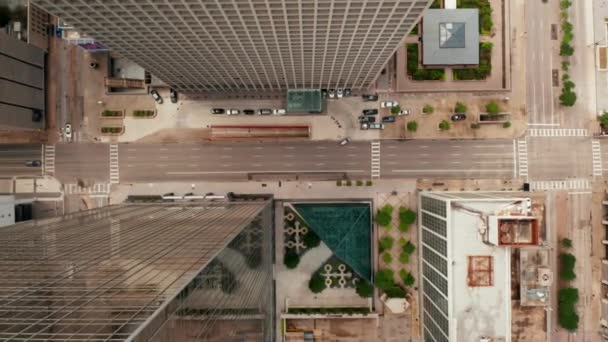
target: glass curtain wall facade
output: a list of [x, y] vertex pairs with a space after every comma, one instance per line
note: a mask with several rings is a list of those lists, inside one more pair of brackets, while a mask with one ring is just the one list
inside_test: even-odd
[[0, 340], [57, 341], [81, 340], [96, 341], [271, 341], [273, 335], [272, 226], [272, 208], [270, 199], [238, 202], [130, 203], [97, 209], [47, 220], [18, 224], [0, 229]]
[[187, 0], [169, 1], [147, 0], [33, 0], [35, 4], [66, 21], [82, 32], [101, 41], [112, 50], [138, 64], [176, 89], [185, 92], [248, 91], [252, 92], [312, 88], [341, 88], [364, 89], [372, 85], [384, 66], [433, 0], [210, 0]]

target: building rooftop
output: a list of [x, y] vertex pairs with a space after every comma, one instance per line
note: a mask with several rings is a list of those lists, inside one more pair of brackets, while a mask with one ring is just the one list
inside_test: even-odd
[[475, 65], [479, 63], [479, 20], [478, 9], [430, 9], [425, 12], [423, 19], [423, 65]]

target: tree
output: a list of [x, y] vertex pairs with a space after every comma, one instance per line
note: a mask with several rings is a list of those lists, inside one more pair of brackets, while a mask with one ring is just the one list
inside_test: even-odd
[[390, 264], [392, 261], [392, 255], [389, 253], [387, 252], [382, 255], [382, 257], [383, 261], [387, 264]]
[[562, 61], [561, 67], [564, 72], [567, 72], [569, 70], [570, 62], [568, 61]]
[[321, 240], [320, 239], [314, 232], [309, 229], [307, 233], [307, 234], [304, 235], [303, 240], [304, 243], [307, 248], [313, 248], [319, 246]]
[[411, 132], [416, 132], [418, 127], [417, 121], [414, 120], [407, 123], [407, 130]]
[[574, 48], [567, 42], [566, 41], [562, 41], [562, 42], [560, 45], [560, 56], [572, 56], [574, 52]]
[[561, 269], [560, 270], [560, 278], [564, 280], [572, 280], [576, 278], [576, 274], [574, 273], [574, 269], [576, 261], [576, 257], [570, 253], [561, 253], [560, 256]]
[[392, 247], [394, 243], [394, 239], [390, 236], [387, 235], [387, 236], [382, 237], [379, 242], [379, 249], [381, 253], [387, 250], [390, 250]]
[[402, 281], [405, 286], [410, 286], [414, 284], [415, 283], [415, 279], [413, 275], [408, 271], [407, 271], [404, 269], [403, 268], [400, 272], [400, 277]]
[[564, 328], [570, 331], [575, 331], [578, 327], [579, 317], [576, 311], [576, 304], [579, 298], [578, 289], [570, 287], [559, 289], [558, 296], [558, 323]]
[[576, 303], [579, 299], [579, 294], [578, 289], [570, 287], [565, 287], [567, 288], [563, 288], [559, 289], [558, 294], [558, 299], [559, 303]]
[[376, 287], [377, 287], [383, 290], [390, 288], [394, 286], [394, 274], [393, 270], [389, 269], [384, 269], [377, 272], [376, 271], [375, 283]]
[[598, 117], [598, 121], [599, 121], [601, 126], [607, 128], [608, 128], [608, 112], [604, 111], [602, 115]]
[[314, 293], [319, 293], [323, 291], [326, 287], [325, 280], [320, 274], [315, 273], [311, 278], [309, 282], [309, 289]]
[[400, 113], [401, 109], [402, 108], [398, 105], [391, 108], [391, 114], [395, 114], [395, 115]]
[[563, 82], [563, 88], [567, 91], [571, 91], [575, 88], [575, 84], [570, 80], [569, 79]]
[[412, 254], [415, 250], [415, 245], [410, 241], [408, 241], [403, 247], [403, 252], [408, 254]]
[[399, 213], [399, 217], [402, 222], [404, 222], [409, 225], [410, 224], [414, 223], [416, 219], [416, 213], [413, 211], [409, 209], [404, 207], [400, 207]]
[[361, 279], [357, 282], [356, 291], [357, 293], [360, 297], [365, 298], [370, 298], [373, 294], [374, 287], [366, 280], [365, 279]]
[[457, 102], [455, 106], [454, 112], [457, 113], [466, 113], [468, 108], [467, 107], [466, 105], [460, 102]]
[[400, 263], [405, 264], [409, 263], [410, 254], [405, 252], [401, 252], [399, 258]]
[[439, 127], [440, 130], [445, 131], [449, 130], [451, 128], [451, 124], [446, 120], [444, 120], [440, 122]]
[[561, 243], [562, 247], [567, 248], [571, 248], [572, 246], [572, 240], [567, 238], [563, 238], [561, 241]]
[[389, 288], [383, 290], [389, 298], [405, 298], [407, 294], [406, 291], [399, 287], [395, 284], [393, 287]]
[[503, 128], [507, 128], [511, 127], [511, 122], [509, 121], [507, 121], [503, 123]]
[[560, 103], [561, 105], [570, 107], [574, 105], [576, 103], [577, 97], [576, 93], [575, 93], [571, 91], [567, 91], [566, 89], [562, 89], [562, 93], [559, 97]]
[[392, 218], [393, 207], [389, 204], [386, 204], [386, 205], [377, 211], [376, 221], [379, 225], [384, 226], [386, 227], [390, 225]]
[[434, 108], [433, 106], [429, 104], [425, 104], [423, 108], [422, 112], [426, 114], [430, 114], [434, 112]]
[[491, 115], [498, 115], [501, 110], [500, 106], [494, 101], [490, 101], [486, 106], [486, 111]]
[[296, 268], [299, 263], [300, 259], [298, 255], [294, 252], [293, 251], [289, 251], [285, 253], [284, 258], [284, 263], [287, 268], [292, 269]]

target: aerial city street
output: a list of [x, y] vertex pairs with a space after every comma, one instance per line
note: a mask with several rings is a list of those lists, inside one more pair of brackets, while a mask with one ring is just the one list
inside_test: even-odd
[[0, 341], [150, 341], [515, 342], [608, 341], [608, 0], [182, 0], [0, 0]]

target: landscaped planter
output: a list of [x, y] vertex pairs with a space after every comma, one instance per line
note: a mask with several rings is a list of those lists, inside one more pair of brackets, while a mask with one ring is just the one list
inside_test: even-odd
[[121, 135], [123, 134], [125, 129], [124, 126], [118, 126], [120, 127], [112, 126], [110, 127], [101, 127], [100, 131], [102, 135], [109, 135], [114, 136]]
[[101, 117], [104, 118], [120, 118], [124, 117], [124, 110], [103, 110], [100, 114]]
[[156, 117], [157, 111], [155, 110], [135, 110], [132, 112], [132, 116], [135, 118], [152, 118]]
[[502, 124], [505, 122], [509, 121], [511, 117], [511, 113], [501, 113], [494, 115], [493, 115], [486, 113], [479, 113], [479, 119], [478, 123], [481, 124]]

